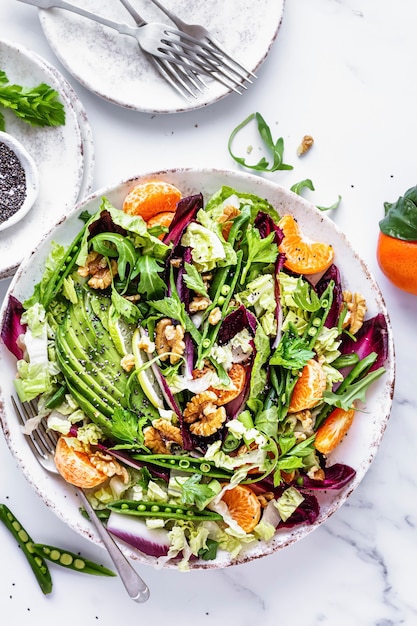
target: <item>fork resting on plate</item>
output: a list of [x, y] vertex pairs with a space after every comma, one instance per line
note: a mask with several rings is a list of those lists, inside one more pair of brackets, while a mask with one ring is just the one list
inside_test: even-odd
[[[74, 487], [83, 503], [88, 515], [108, 553], [131, 599], [139, 603], [147, 601], [150, 595], [148, 587], [121, 551], [111, 536], [102, 524], [95, 511], [89, 502], [83, 490]], [[58, 436], [55, 432], [46, 429], [45, 425], [42, 420], [37, 427], [26, 437], [30, 448], [38, 462], [50, 473], [58, 474], [54, 459], [54, 453]], [[11, 396], [11, 401], [20, 424], [24, 426], [29, 419], [37, 416], [37, 410], [33, 402], [25, 403], [16, 402], [15, 398]]]

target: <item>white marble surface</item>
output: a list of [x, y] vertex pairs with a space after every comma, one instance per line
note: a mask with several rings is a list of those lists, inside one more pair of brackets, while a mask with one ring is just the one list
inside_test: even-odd
[[[143, 606], [129, 601], [118, 579], [97, 579], [54, 568], [54, 593], [44, 598], [9, 533], [1, 526], [0, 603], [1, 623], [16, 626], [27, 624], [105, 626], [120, 623], [247, 626], [251, 624], [309, 626], [388, 626], [417, 624], [417, 600], [414, 571], [417, 554], [417, 394], [416, 390], [417, 350], [416, 325], [417, 297], [403, 293], [388, 283], [377, 267], [375, 249], [384, 200], [392, 201], [417, 182], [416, 163], [417, 119], [416, 111], [417, 7], [415, 0], [288, 0], [281, 31], [253, 87], [242, 97], [234, 95], [204, 109], [183, 114], [158, 116], [124, 110], [89, 93], [64, 71], [50, 49], [39, 24], [36, 10], [13, 0], [1, 0], [1, 36], [26, 45], [54, 64], [70, 81], [85, 106], [93, 130], [96, 149], [96, 189], [142, 171], [180, 166], [237, 167], [227, 153], [227, 139], [232, 129], [250, 113], [259, 110], [271, 126], [274, 136], [284, 136], [286, 160], [295, 166], [293, 171], [271, 173], [270, 178], [286, 186], [311, 177], [317, 190], [308, 197], [317, 204], [331, 205], [340, 192], [344, 200], [333, 216], [371, 268], [382, 289], [391, 317], [397, 353], [397, 381], [392, 414], [381, 447], [363, 482], [339, 512], [301, 542], [268, 558], [222, 571], [180, 573], [140, 568], [151, 589], [151, 600]], [[39, 540], [81, 551], [110, 565], [102, 551], [64, 526], [29, 487], [0, 436], [0, 502], [6, 502]], [[295, 151], [304, 133], [315, 137], [314, 149], [301, 160], [296, 157]], [[0, 282], [0, 298], [4, 297], [9, 281]]]

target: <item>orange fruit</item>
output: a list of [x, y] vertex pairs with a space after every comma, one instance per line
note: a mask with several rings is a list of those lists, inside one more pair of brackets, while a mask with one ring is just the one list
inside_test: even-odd
[[68, 443], [66, 438], [62, 435], [58, 441], [56, 448], [54, 459], [57, 470], [66, 481], [71, 484], [81, 488], [92, 488], [98, 486], [107, 480], [108, 476], [94, 466], [90, 461], [88, 454], [76, 449]]
[[397, 287], [412, 294], [417, 295], [417, 241], [408, 241], [395, 238], [380, 232], [377, 247], [377, 260], [380, 268], [386, 277]]
[[323, 398], [323, 393], [326, 388], [326, 375], [321, 365], [315, 359], [310, 359], [304, 367], [294, 387], [288, 411], [293, 413], [312, 408], [318, 404]]
[[[235, 389], [218, 389], [211, 387], [207, 390], [213, 392], [218, 396], [215, 403], [218, 407], [224, 405], [230, 402], [240, 395], [244, 387], [246, 379], [246, 371], [244, 367], [237, 363], [233, 363], [230, 369], [227, 373]], [[206, 367], [201, 370], [193, 370], [193, 378], [196, 379], [200, 378], [207, 373], [208, 368]]]
[[[173, 212], [162, 212], [157, 214], [151, 218], [147, 222], [147, 227], [150, 228], [156, 226], [169, 227], [174, 217], [175, 213]], [[162, 240], [166, 233], [162, 233], [157, 237]]]
[[128, 194], [125, 198], [122, 206], [123, 211], [131, 215], [139, 215], [147, 222], [152, 218], [159, 213], [170, 212], [175, 212], [177, 207], [178, 202], [182, 196], [181, 191], [171, 184], [163, 181], [148, 181], [150, 182], [141, 183], [135, 186]]
[[316, 434], [315, 445], [316, 449], [323, 454], [329, 454], [341, 441], [349, 429], [353, 421], [355, 411], [353, 407], [347, 410], [336, 408], [330, 414], [324, 422], [318, 429]]
[[279, 247], [279, 251], [285, 254], [286, 258], [284, 266], [291, 271], [298, 274], [313, 274], [324, 271], [332, 264], [334, 256], [334, 251], [332, 246], [325, 243], [313, 241], [303, 234], [295, 218], [291, 215], [285, 215], [279, 220], [278, 225], [283, 231], [284, 237]]
[[233, 519], [246, 533], [250, 533], [256, 526], [259, 522], [261, 514], [261, 505], [256, 495], [252, 489], [245, 485], [239, 485], [226, 491], [221, 499], [226, 503], [229, 510], [229, 514]]

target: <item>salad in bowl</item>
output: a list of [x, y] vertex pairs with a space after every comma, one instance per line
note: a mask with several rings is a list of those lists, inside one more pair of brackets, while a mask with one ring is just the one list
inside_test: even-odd
[[25, 427], [26, 434], [43, 420], [59, 435], [54, 462], [63, 479], [46, 485], [30, 471], [20, 449], [26, 444], [7, 409], [2, 420], [8, 443], [39, 492], [67, 522], [87, 536], [92, 531], [72, 501], [63, 502], [62, 492], [74, 485], [83, 488], [111, 533], [120, 539], [129, 555], [157, 565], [187, 569], [229, 565], [272, 552], [307, 534], [338, 508], [361, 480], [372, 459], [388, 419], [393, 379], [392, 336], [381, 296], [367, 269], [334, 225], [316, 209], [291, 192], [255, 177], [233, 173], [183, 170], [139, 177], [91, 196], [46, 238], [14, 279], [4, 307], [1, 333], [14, 391], [22, 402], [36, 403], [37, 415]]

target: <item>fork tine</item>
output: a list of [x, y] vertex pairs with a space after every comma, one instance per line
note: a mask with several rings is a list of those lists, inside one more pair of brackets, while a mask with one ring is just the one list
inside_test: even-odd
[[192, 70], [195, 74], [202, 73], [214, 78], [238, 94], [243, 95], [239, 88], [247, 90], [247, 86], [240, 82], [223, 67], [206, 57], [202, 58], [194, 53], [192, 58], [184, 57], [178, 49], [173, 47], [164, 51], [164, 53], [174, 64], [179, 64]]

